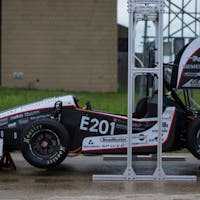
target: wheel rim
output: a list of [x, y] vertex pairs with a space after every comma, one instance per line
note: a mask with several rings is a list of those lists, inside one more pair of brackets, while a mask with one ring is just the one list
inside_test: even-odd
[[39, 130], [33, 134], [32, 139], [30, 145], [31, 150], [37, 157], [44, 158], [49, 158], [53, 156], [58, 152], [60, 144], [60, 141], [56, 133], [53, 131], [49, 129], [43, 129]]

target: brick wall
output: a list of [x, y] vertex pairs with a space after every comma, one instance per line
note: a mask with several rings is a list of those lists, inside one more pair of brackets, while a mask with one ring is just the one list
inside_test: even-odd
[[[61, 0], [57, 1], [53, 0], [2, 0], [2, 86], [7, 87], [17, 87], [47, 89], [60, 89], [76, 91], [99, 91], [104, 92], [117, 90], [117, 35], [116, 12], [116, 0]], [[22, 72], [21, 77], [19, 73], [13, 79], [13, 72]]]

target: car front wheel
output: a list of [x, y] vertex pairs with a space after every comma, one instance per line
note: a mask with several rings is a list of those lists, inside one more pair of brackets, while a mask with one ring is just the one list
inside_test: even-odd
[[39, 120], [32, 123], [32, 124], [28, 125], [24, 131], [22, 140], [21, 149], [23, 155], [26, 160], [32, 165], [39, 168], [51, 168], [56, 166], [60, 164], [66, 157], [68, 153], [69, 149], [70, 140], [68, 132], [64, 127], [63, 125], [54, 120], [48, 119], [42, 119], [44, 120]]

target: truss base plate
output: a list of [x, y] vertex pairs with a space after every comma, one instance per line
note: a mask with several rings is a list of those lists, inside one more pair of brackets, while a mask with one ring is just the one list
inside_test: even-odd
[[167, 175], [159, 177], [154, 175], [138, 175], [131, 177], [127, 177], [124, 175], [93, 175], [92, 178], [93, 181], [197, 181], [197, 177], [195, 176], [179, 175], [181, 176], [175, 175]]
[[[104, 155], [103, 158], [104, 161], [120, 161], [125, 160], [126, 162], [127, 158], [127, 155]], [[140, 155], [136, 156], [133, 156], [133, 160], [136, 161], [156, 161], [157, 159], [157, 157], [153, 155]], [[162, 156], [162, 160], [165, 161], [184, 161], [187, 159], [183, 156]]]

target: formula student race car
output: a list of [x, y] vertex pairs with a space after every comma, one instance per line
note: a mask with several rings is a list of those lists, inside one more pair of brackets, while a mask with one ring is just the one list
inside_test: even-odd
[[[3, 140], [4, 148], [10, 150], [21, 150], [24, 157], [31, 165], [41, 168], [49, 168], [54, 167], [61, 163], [66, 157], [69, 152], [78, 153], [78, 152], [94, 154], [115, 153], [126, 153], [127, 147], [127, 116], [123, 116], [104, 112], [96, 111], [92, 109], [90, 104], [87, 104], [87, 108], [83, 109], [79, 107], [77, 98], [71, 94], [66, 96], [50, 98], [37, 102], [0, 112], [0, 136]], [[196, 89], [200, 88], [200, 78], [199, 74], [200, 66], [200, 38], [197, 38], [183, 49], [176, 58], [174, 64], [165, 66], [165, 86], [169, 93], [163, 97], [163, 131], [162, 135], [163, 151], [170, 151], [185, 148], [189, 149], [196, 158], [200, 159], [200, 126], [199, 111], [191, 109], [190, 99], [188, 93], [188, 89]], [[157, 147], [158, 128], [157, 117], [157, 96], [155, 92], [152, 97], [147, 97], [140, 100], [136, 107], [136, 111], [133, 115], [133, 130], [132, 141], [134, 153], [139, 154], [143, 154], [156, 153]], [[185, 104], [179, 97], [174, 88], [184, 89]]]

